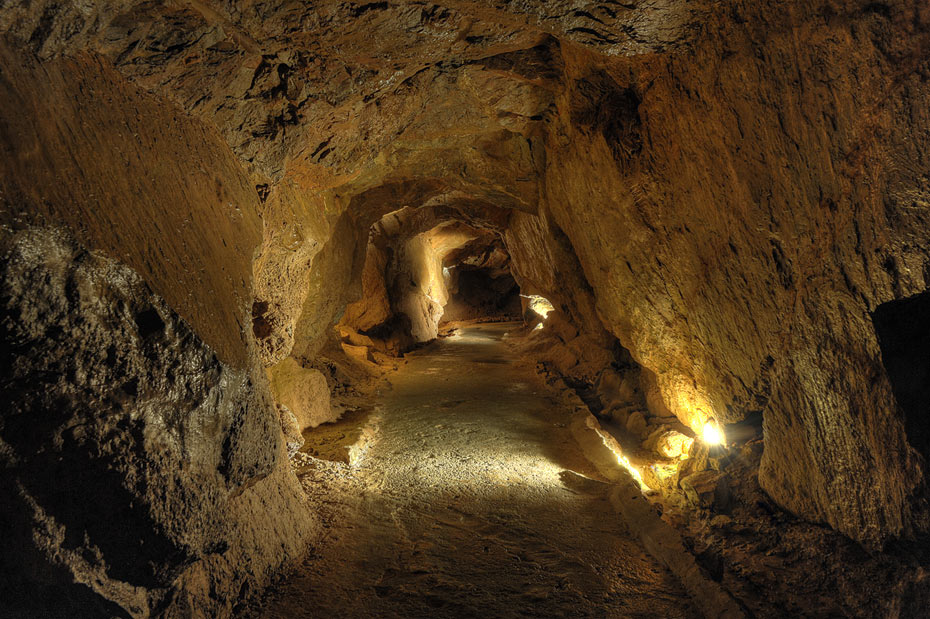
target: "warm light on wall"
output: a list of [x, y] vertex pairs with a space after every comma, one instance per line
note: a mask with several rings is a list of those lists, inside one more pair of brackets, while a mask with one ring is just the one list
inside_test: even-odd
[[554, 310], [553, 305], [546, 299], [538, 295], [522, 295], [520, 296], [529, 300], [529, 309], [540, 315], [543, 319], [547, 318], [549, 313]]
[[614, 438], [598, 427], [596, 431], [605, 445], [615, 456], [619, 465], [625, 469], [639, 485], [641, 490], [646, 491], [650, 489], [644, 481], [642, 474], [619, 449], [619, 446]]
[[694, 439], [677, 432], [671, 431], [662, 436], [657, 445], [657, 450], [659, 454], [667, 458], [682, 459], [687, 458], [690, 449], [694, 441]]
[[703, 442], [712, 445], [716, 445], [723, 444], [726, 439], [722, 430], [715, 421], [709, 419], [704, 425], [701, 438]]

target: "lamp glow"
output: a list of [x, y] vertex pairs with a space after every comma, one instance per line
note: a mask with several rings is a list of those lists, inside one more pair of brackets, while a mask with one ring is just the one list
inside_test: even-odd
[[529, 300], [529, 309], [540, 315], [543, 319], [547, 318], [549, 313], [554, 310], [553, 305], [546, 299], [538, 295], [525, 295], [521, 294], [520, 296]]
[[702, 433], [702, 441], [707, 444], [716, 445], [723, 444], [725, 439], [723, 432], [713, 420], [705, 422]]
[[645, 483], [642, 474], [630, 461], [622, 452], [619, 445], [614, 438], [598, 426], [595, 430], [604, 444], [615, 456], [619, 465], [625, 469], [639, 485], [642, 491], [648, 491], [649, 487]]

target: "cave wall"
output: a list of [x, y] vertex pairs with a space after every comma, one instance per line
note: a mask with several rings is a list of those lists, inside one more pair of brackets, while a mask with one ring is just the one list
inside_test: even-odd
[[339, 328], [363, 334], [371, 339], [378, 348], [395, 355], [436, 338], [449, 297], [447, 287], [449, 280], [445, 266], [448, 255], [477, 238], [479, 231], [461, 221], [462, 216], [453, 209], [424, 207], [419, 209], [407, 208], [385, 215], [371, 230], [361, 277], [360, 298], [348, 305], [339, 322]]
[[[881, 359], [870, 313], [882, 302], [926, 289], [927, 218], [924, 156], [918, 152], [927, 139], [926, 7], [902, 5], [884, 11], [869, 5], [782, 6], [782, 11], [737, 3], [730, 14], [744, 18], [724, 20], [691, 55], [636, 63], [621, 61], [608, 70], [592, 70], [589, 53], [565, 54], [572, 83], [560, 102], [560, 125], [548, 151], [547, 188], [553, 216], [571, 240], [596, 295], [604, 320], [643, 366], [654, 371], [667, 405], [685, 421], [710, 417], [731, 422], [759, 409], [764, 414], [765, 448], [759, 482], [780, 504], [811, 519], [823, 521], [868, 545], [927, 526], [923, 497], [925, 464], [909, 446]], [[615, 114], [599, 116], [597, 101], [616, 101]]]
[[339, 323], [347, 325], [357, 331], [366, 332], [388, 321], [392, 317], [391, 303], [387, 287], [387, 262], [388, 258], [385, 250], [369, 242], [366, 248], [366, 256], [362, 276], [362, 289], [358, 300], [348, 305]]
[[[334, 254], [340, 259], [338, 242], [327, 243], [331, 236], [348, 237], [350, 244], [354, 238], [336, 216], [327, 212], [319, 195], [308, 191], [288, 180], [283, 180], [270, 187], [264, 184], [257, 185], [261, 202], [259, 211], [261, 215], [262, 238], [253, 266], [252, 334], [257, 342], [262, 363], [266, 366], [271, 366], [286, 358], [294, 346], [298, 322], [307, 304], [312, 304], [319, 292], [319, 282], [313, 279], [313, 271], [320, 272], [320, 264], [329, 264]], [[322, 312], [322, 321], [330, 318], [324, 306], [318, 309], [311, 305], [307, 311], [314, 316], [316, 311]]]
[[168, 104], [141, 93], [101, 59], [87, 53], [42, 64], [4, 39], [0, 44], [0, 56], [4, 69], [2, 86], [4, 121], [1, 127], [4, 150], [0, 170], [4, 202], [3, 223], [15, 229], [28, 225], [66, 225], [89, 250], [100, 250], [132, 267], [188, 321], [225, 362], [241, 367], [247, 364], [248, 337], [242, 308], [251, 301], [251, 264], [261, 233], [257, 196], [234, 156], [211, 129]]
[[[545, 40], [519, 53], [503, 52], [476, 62], [506, 84], [531, 84], [541, 120], [520, 125], [529, 154], [520, 157], [544, 179], [536, 199], [513, 200], [515, 189], [499, 193], [513, 210], [507, 233], [520, 283], [536, 280], [539, 293], [557, 301], [577, 290], [590, 290], [594, 309], [582, 298], [564, 302], [573, 321], [594, 333], [605, 326], [655, 378], [666, 407], [695, 429], [711, 418], [728, 423], [762, 411], [767, 442], [759, 481], [776, 501], [797, 514], [826, 523], [869, 545], [926, 529], [924, 462], [909, 444], [882, 362], [870, 314], [881, 303], [925, 289], [923, 248], [927, 247], [921, 145], [926, 138], [925, 34], [926, 9], [909, 2], [883, 8], [856, 2], [811, 5], [738, 3], [703, 14], [699, 41], [683, 35], [673, 52], [607, 57], [595, 46]], [[380, 163], [409, 178], [409, 162], [425, 161], [390, 146]], [[442, 161], [460, 162], [461, 157], [443, 155], [418, 132], [403, 145]], [[439, 177], [432, 190], [470, 188], [428, 163], [421, 175]], [[449, 96], [448, 77], [442, 84], [423, 84], [414, 97]], [[507, 180], [514, 149], [508, 145], [499, 165]], [[442, 124], [429, 111], [419, 122]], [[423, 205], [423, 199], [392, 204]]]
[[288, 465], [279, 423], [250, 333], [252, 258], [260, 242], [258, 197], [234, 155], [213, 130], [156, 97], [141, 92], [98, 58], [86, 54], [41, 63], [0, 39], [0, 205], [2, 268], [0, 323], [3, 411], [0, 421], [2, 585], [5, 604], [26, 604], [20, 611], [51, 615], [79, 611], [83, 616], [228, 615], [243, 594], [265, 585], [278, 570], [301, 557], [316, 525]]
[[418, 235], [404, 243], [394, 257], [394, 267], [391, 271], [392, 278], [391, 287], [395, 311], [409, 318], [409, 330], [414, 343], [424, 343], [436, 338], [438, 331], [438, 324], [448, 297], [442, 271], [442, 260], [426, 235]]

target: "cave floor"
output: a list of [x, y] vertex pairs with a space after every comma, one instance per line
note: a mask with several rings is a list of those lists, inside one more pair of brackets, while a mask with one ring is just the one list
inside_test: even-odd
[[697, 615], [679, 583], [629, 536], [607, 499], [607, 488], [581, 453], [565, 424], [569, 411], [559, 408], [531, 367], [518, 362], [504, 338], [515, 323], [471, 326], [416, 352], [390, 378], [393, 387], [378, 397], [371, 416], [359, 415], [353, 423], [365, 424], [351, 464], [306, 458], [299, 474], [326, 532], [298, 571], [276, 586], [247, 614], [264, 617], [582, 617], [691, 617]]

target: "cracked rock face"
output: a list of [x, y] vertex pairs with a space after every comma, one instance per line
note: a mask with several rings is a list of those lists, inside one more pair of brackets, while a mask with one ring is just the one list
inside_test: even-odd
[[[84, 606], [107, 612], [109, 600], [131, 614], [143, 615], [173, 596], [180, 583], [193, 578], [185, 595], [203, 596], [194, 583], [205, 562], [232, 571], [242, 555], [242, 529], [252, 529], [269, 543], [277, 542], [274, 528], [254, 521], [271, 515], [251, 504], [257, 496], [298, 507], [301, 492], [280, 473], [286, 470], [277, 418], [249, 371], [227, 367], [130, 268], [82, 249], [58, 229], [37, 229], [15, 235], [4, 259], [0, 320], [6, 349], [2, 361], [5, 399], [9, 404], [0, 423], [3, 468], [5, 589], [10, 592], [34, 583], [61, 587], [61, 572], [70, 573], [71, 584], [53, 604]], [[284, 541], [287, 553], [296, 558], [305, 526], [299, 518], [286, 525], [293, 537]], [[221, 584], [228, 593], [251, 583], [240, 575]], [[256, 555], [259, 574], [274, 567], [280, 559]], [[43, 594], [26, 588], [24, 604]], [[212, 603], [218, 612], [227, 602]]]
[[1, 513], [3, 606], [23, 604], [10, 612], [57, 616], [228, 615], [240, 595], [264, 586], [279, 569], [300, 558], [316, 526], [286, 460], [280, 424], [246, 326], [253, 252], [261, 238], [256, 211], [258, 200], [235, 158], [211, 129], [157, 97], [142, 93], [98, 59], [85, 55], [41, 63], [2, 41], [4, 78], [0, 91], [2, 162], [0, 207], [2, 398], [7, 404], [0, 418]]
[[[890, 307], [927, 291], [928, 193], [930, 8], [915, 0], [886, 3], [846, 0], [799, 3], [645, 1], [636, 3], [500, 2], [135, 2], [61, 3], [48, 0], [0, 8], [4, 73], [0, 163], [5, 224], [15, 231], [50, 223], [68, 228], [80, 244], [132, 267], [227, 365], [249, 373], [289, 359], [304, 368], [318, 355], [344, 313], [359, 324], [376, 325], [389, 314], [390, 282], [378, 287], [392, 257], [369, 250], [369, 231], [403, 209], [402, 228], [411, 240], [441, 222], [458, 221], [500, 235], [521, 291], [550, 299], [571, 338], [602, 351], [605, 366], [620, 345], [643, 370], [650, 408], [667, 409], [694, 430], [711, 418], [723, 424], [762, 414], [766, 438], [759, 481], [777, 503], [803, 517], [828, 524], [870, 547], [930, 530], [926, 501], [927, 432], [914, 411], [902, 369], [922, 362], [902, 341], [923, 337], [896, 332]], [[583, 373], [592, 384], [603, 370], [590, 366]]]

